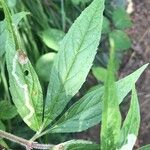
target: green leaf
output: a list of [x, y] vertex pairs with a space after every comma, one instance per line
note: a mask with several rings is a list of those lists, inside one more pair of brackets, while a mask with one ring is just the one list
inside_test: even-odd
[[101, 110], [102, 109], [102, 114], [101, 133], [101, 149], [103, 150], [108, 149], [115, 150], [119, 137], [120, 133], [121, 123], [121, 116], [119, 108], [119, 104], [118, 100], [116, 87], [115, 82], [115, 71], [116, 73], [115, 66], [115, 57], [114, 42], [111, 38], [110, 41], [110, 47], [111, 45], [110, 54], [110, 59], [108, 65], [107, 74], [106, 79], [104, 83], [104, 94], [103, 99], [102, 108], [98, 108]]
[[17, 26], [18, 26], [19, 22], [27, 15], [31, 13], [23, 11], [12, 15], [12, 20], [14, 25]]
[[5, 148], [9, 149], [9, 148], [5, 141], [1, 139], [0, 140], [0, 148], [2, 148], [2, 150], [5, 150]]
[[7, 33], [5, 29], [5, 23], [6, 22], [2, 21], [0, 23], [0, 57], [2, 57], [5, 52], [5, 45], [7, 37]]
[[81, 3], [82, 4], [86, 4], [87, 2], [91, 2], [93, 0], [71, 0], [74, 5], [79, 5]]
[[49, 83], [45, 105], [45, 119], [44, 121], [46, 125], [45, 126], [47, 125], [55, 119], [63, 110], [72, 97], [76, 94], [81, 87], [83, 83], [84, 83], [92, 65], [92, 63], [96, 54], [96, 51], [99, 44], [102, 26], [103, 16], [104, 4], [104, 0], [94, 0], [90, 6], [84, 10], [80, 16], [74, 23], [60, 44], [60, 50], [58, 53], [53, 65], [50, 77], [50, 83]]
[[57, 29], [53, 29], [52, 28], [45, 30], [39, 33], [39, 37], [40, 36], [42, 40], [46, 45], [47, 46], [52, 49], [58, 51], [60, 47], [59, 46], [60, 42], [63, 38], [65, 34], [63, 31]]
[[92, 90], [89, 92], [82, 98], [78, 101], [64, 113], [62, 117], [50, 128], [49, 132], [54, 133], [59, 133], [76, 132], [80, 132], [89, 128], [99, 123], [101, 119], [101, 113], [100, 109], [102, 106], [102, 101], [100, 102], [101, 99], [103, 94], [103, 88], [101, 87], [97, 87], [96, 89]]
[[9, 76], [10, 90], [13, 100], [17, 108], [18, 112], [21, 116], [26, 124], [32, 129], [36, 131], [39, 130], [42, 123], [43, 109], [43, 99], [42, 90], [37, 76], [35, 71], [30, 62], [27, 56], [23, 51], [19, 51], [15, 52], [14, 49], [16, 47], [9, 47], [10, 43], [11, 45], [11, 40], [8, 40], [6, 53], [7, 67], [9, 72]]
[[112, 19], [114, 24], [117, 29], [123, 29], [121, 30], [128, 28], [130, 28], [132, 25], [131, 19], [129, 15], [124, 8], [119, 8], [115, 9], [112, 15]]
[[102, 34], [105, 34], [110, 32], [111, 31], [110, 26], [110, 22], [105, 16], [103, 19], [102, 32]]
[[7, 5], [8, 3], [9, 8], [11, 8], [15, 7], [16, 3], [16, 0], [7, 0]]
[[[0, 57], [2, 57], [5, 52], [6, 38], [7, 40], [8, 34], [8, 33], [6, 29], [6, 21], [1, 21], [0, 24]], [[21, 13], [17, 13], [12, 15], [12, 19], [13, 25], [15, 25], [17, 27], [20, 21], [28, 14], [30, 13], [26, 12], [19, 12]]]
[[123, 124], [123, 126], [121, 130], [120, 141], [119, 140], [120, 144], [121, 150], [128, 149], [132, 149], [134, 145], [135, 144], [139, 129], [140, 125], [140, 112], [139, 105], [138, 101], [137, 94], [135, 87], [132, 90], [131, 104], [130, 107], [129, 111], [125, 120]]
[[115, 8], [123, 8], [121, 7], [125, 8], [127, 4], [126, 0], [113, 0], [109, 1], [111, 0], [106, 0], [106, 4], [107, 3], [109, 2], [112, 7]]
[[11, 119], [15, 117], [18, 113], [16, 107], [11, 104], [7, 101], [5, 100], [1, 101], [0, 102], [0, 119], [5, 120]]
[[41, 79], [46, 82], [49, 82], [50, 74], [53, 62], [56, 55], [56, 53], [48, 53], [43, 55], [38, 59], [38, 60], [36, 64], [36, 69], [38, 76], [39, 74], [40, 79]]
[[107, 69], [100, 67], [93, 67], [92, 70], [93, 75], [95, 76], [97, 80], [104, 82], [106, 78], [107, 74]]
[[70, 140], [72, 141], [68, 141], [60, 144], [56, 146], [53, 146], [55, 147], [51, 150], [56, 150], [60, 149], [67, 150], [99, 150], [100, 148], [101, 147], [97, 144], [93, 144], [92, 142], [83, 140]]
[[150, 144], [147, 144], [149, 145], [144, 146], [137, 150], [150, 150]]
[[6, 30], [8, 30], [8, 34], [9, 36], [7, 40], [6, 41], [6, 47], [5, 45], [6, 51], [6, 58], [7, 68], [9, 75], [10, 91], [12, 96], [13, 102], [14, 102], [18, 112], [23, 119], [26, 124], [32, 129], [36, 131], [40, 129], [42, 123], [43, 111], [43, 97], [41, 87], [37, 76], [27, 56], [23, 50], [20, 41], [17, 40], [19, 39], [16, 35], [14, 29], [12, 25], [12, 19], [5, 1], [1, 0], [3, 8], [5, 13], [7, 26]]
[[109, 35], [110, 38], [114, 40], [114, 42], [115, 50], [120, 51], [125, 50], [131, 47], [131, 41], [127, 34], [124, 32], [120, 30], [116, 30], [112, 31]]
[[0, 34], [4, 31], [5, 27], [5, 21], [0, 21]]
[[0, 130], [1, 130], [5, 131], [6, 129], [6, 128], [3, 122], [0, 120]]
[[[89, 128], [97, 124], [101, 121], [102, 109], [102, 98], [104, 90], [104, 87], [102, 87], [99, 85], [93, 88], [84, 96], [65, 112], [63, 116], [49, 129], [49, 132], [56, 133], [79, 132], [80, 132]], [[131, 91], [133, 86], [136, 82], [142, 73], [148, 65], [148, 63], [137, 70], [133, 73], [122, 79], [116, 82], [116, 87], [119, 103], [121, 103], [127, 94]]]
[[[23, 11], [12, 15], [11, 17], [13, 25], [18, 26], [19, 22], [27, 15], [31, 13]], [[7, 27], [6, 22], [6, 18], [5, 20], [0, 22], [0, 33], [1, 33], [7, 28], [6, 25]]]

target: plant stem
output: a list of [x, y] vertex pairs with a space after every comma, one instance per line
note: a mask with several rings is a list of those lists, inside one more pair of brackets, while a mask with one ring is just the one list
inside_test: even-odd
[[4, 138], [19, 144], [23, 146], [29, 146], [29, 144], [28, 140], [24, 139], [20, 137], [18, 137], [16, 136], [1, 130], [0, 131], [0, 137]]
[[27, 148], [26, 149], [26, 150], [30, 150], [34, 148], [35, 149], [51, 149], [55, 146], [54, 145], [50, 144], [40, 144], [36, 142], [31, 142], [33, 141], [27, 140], [25, 139], [14, 135], [1, 130], [0, 131], [0, 137], [3, 138], [4, 138], [19, 144]]
[[47, 134], [52, 130], [50, 129], [48, 129], [40, 133], [36, 133], [30, 140], [30, 141], [34, 141], [39, 138]]

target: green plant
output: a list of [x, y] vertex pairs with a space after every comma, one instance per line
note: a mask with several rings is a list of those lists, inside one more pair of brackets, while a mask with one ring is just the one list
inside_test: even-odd
[[110, 47], [109, 42], [109, 38], [111, 38], [114, 40], [115, 50], [115, 57], [117, 61], [115, 62], [115, 66], [116, 70], [118, 70], [122, 61], [121, 61], [124, 55], [131, 46], [131, 40], [127, 34], [125, 30], [133, 26], [132, 25], [131, 19], [128, 13], [126, 12], [125, 7], [125, 1], [123, 0], [106, 0], [105, 4], [106, 6], [104, 12], [103, 26], [102, 33], [102, 38], [98, 53], [97, 53], [94, 65], [93, 64], [92, 70], [93, 74], [98, 81], [103, 82], [104, 82], [105, 76], [102, 75], [105, 74], [108, 62], [108, 56]]
[[[120, 148], [130, 142], [130, 135], [134, 134], [134, 138], [136, 138], [139, 125], [139, 111], [137, 97], [135, 88], [135, 83], [147, 66], [146, 64], [130, 75], [122, 79], [115, 83], [114, 75], [115, 69], [114, 63], [115, 47], [113, 46], [114, 42], [110, 42], [111, 44], [110, 62], [108, 66], [107, 75], [106, 79], [104, 81], [104, 87], [101, 85], [96, 86], [89, 90], [81, 99], [76, 102], [68, 109], [66, 107], [68, 103], [81, 87], [85, 80], [91, 68], [99, 43], [103, 20], [104, 0], [94, 0], [82, 13], [76, 20], [68, 32], [64, 37], [59, 46], [60, 47], [53, 50], [58, 50], [58, 54], [54, 60], [51, 71], [49, 72], [50, 76], [46, 97], [44, 97], [44, 93], [35, 70], [26, 53], [24, 44], [22, 41], [17, 29], [18, 23], [28, 13], [24, 12], [15, 15], [15, 19], [13, 19], [6, 2], [4, 0], [0, 0], [3, 9], [5, 14], [5, 19], [3, 23], [3, 30], [0, 30], [3, 33], [5, 29], [6, 38], [4, 36], [6, 42], [4, 48], [5, 50], [6, 62], [9, 78], [10, 90], [13, 102], [15, 105], [19, 114], [24, 121], [36, 134], [29, 140], [21, 138], [0, 130], [0, 137], [8, 139], [24, 146], [29, 150], [33, 148], [38, 149], [78, 149], [76, 150], [85, 149], [94, 150], [102, 148], [103, 149], [115, 149]], [[51, 144], [41, 144], [34, 142], [40, 137], [49, 133], [67, 133], [80, 132], [89, 128], [99, 123], [102, 119], [101, 146], [88, 141], [78, 140], [73, 140], [55, 145]], [[122, 128], [121, 127], [121, 119], [119, 109], [119, 105], [132, 89], [132, 100], [130, 109]], [[15, 117], [17, 113], [14, 106], [11, 106], [12, 112], [10, 118]], [[9, 117], [9, 113], [5, 118], [2, 110], [0, 118], [1, 120]], [[130, 121], [136, 121], [135, 129], [134, 131]], [[37, 21], [41, 26], [41, 28], [45, 28], [38, 19]], [[2, 122], [0, 122], [1, 127], [0, 128], [4, 130], [4, 126]], [[40, 3], [36, 3], [34, 4], [40, 7]], [[110, 116], [112, 112], [113, 121]], [[5, 87], [7, 92], [8, 88], [9, 87]], [[133, 145], [135, 141], [131, 144]]]

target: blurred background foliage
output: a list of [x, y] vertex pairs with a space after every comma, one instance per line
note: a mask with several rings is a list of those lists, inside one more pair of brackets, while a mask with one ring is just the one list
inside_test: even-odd
[[[12, 15], [13, 23], [17, 24], [19, 32], [24, 48], [28, 54], [28, 56], [36, 70], [38, 74], [44, 92], [45, 92], [49, 81], [49, 76], [52, 64], [56, 54], [60, 50], [59, 43], [62, 39], [74, 21], [79, 15], [89, 4], [93, 0], [7, 0], [10, 10]], [[126, 33], [126, 29], [130, 28], [132, 24], [130, 17], [127, 13], [125, 9], [127, 4], [126, 0], [106, 0], [106, 5], [104, 13], [102, 36], [96, 57], [93, 66], [85, 84], [84, 83], [83, 87], [73, 100], [74, 102], [76, 98], [81, 96], [94, 84], [102, 84], [105, 79], [107, 73], [106, 68], [108, 60], [109, 41], [108, 40], [110, 36], [113, 40], [114, 38], [116, 53], [116, 69], [118, 70], [120, 66], [121, 62], [123, 56], [131, 46], [131, 41]], [[5, 64], [5, 53], [4, 48], [7, 35], [5, 31], [5, 17], [2, 9], [0, 5], [0, 129], [5, 130], [19, 136], [29, 139], [34, 133], [25, 125], [19, 116], [15, 107], [12, 103], [11, 97], [9, 91], [8, 76]], [[39, 138], [40, 142], [49, 143], [57, 143], [65, 141], [67, 139], [71, 139], [72, 135], [68, 134], [64, 135], [56, 134], [54, 135], [47, 135], [40, 139]], [[8, 148], [7, 144], [16, 150], [21, 148], [15, 146], [15, 144], [11, 144], [0, 139], [0, 144]]]

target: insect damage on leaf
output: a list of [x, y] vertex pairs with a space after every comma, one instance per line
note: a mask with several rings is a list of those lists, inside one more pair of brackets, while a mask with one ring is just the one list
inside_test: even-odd
[[25, 54], [26, 53], [21, 50], [20, 49], [17, 53], [18, 62], [23, 65], [27, 63], [28, 63], [29, 60], [28, 59], [27, 55]]
[[23, 118], [29, 125], [31, 124], [29, 120], [33, 115], [35, 112], [35, 111], [31, 104], [30, 103], [29, 93], [28, 86], [27, 84], [23, 84], [20, 80], [17, 74], [16, 73], [16, 66], [18, 62], [19, 64], [23, 65], [28, 63], [28, 59], [27, 55], [23, 52], [22, 51], [18, 51], [18, 53], [17, 51], [13, 59], [13, 64], [12, 75], [16, 81], [16, 82], [18, 85], [23, 91], [25, 104], [29, 111], [29, 114]]

